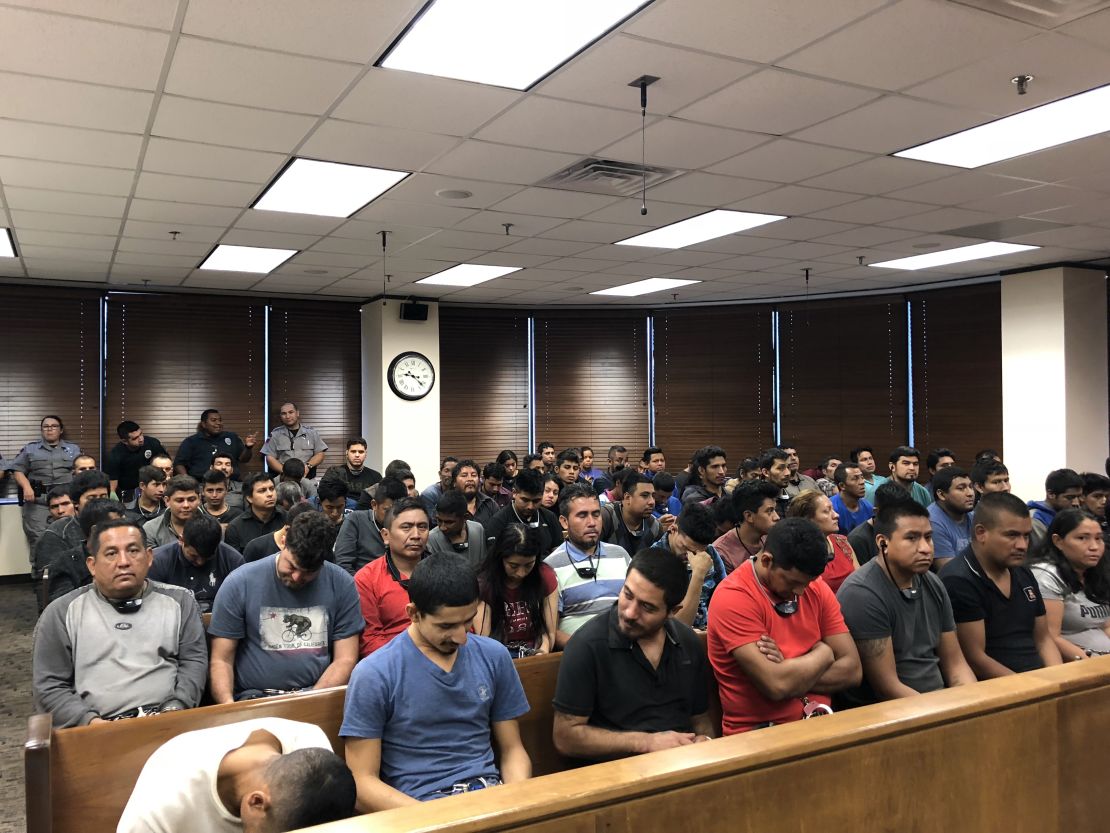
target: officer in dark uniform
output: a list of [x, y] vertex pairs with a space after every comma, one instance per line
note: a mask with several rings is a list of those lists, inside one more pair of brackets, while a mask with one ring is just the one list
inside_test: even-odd
[[220, 452], [231, 455], [233, 466], [232, 479], [239, 480], [239, 463], [249, 461], [258, 437], [257, 433], [252, 433], [241, 439], [235, 432], [223, 431], [222, 417], [217, 409], [206, 409], [201, 415], [197, 433], [188, 437], [181, 443], [174, 461], [175, 473], [186, 474], [198, 480], [211, 468], [214, 456]]
[[142, 467], [150, 465], [153, 459], [159, 456], [169, 456], [158, 439], [145, 435], [141, 427], [133, 421], [127, 420], [117, 425], [117, 435], [121, 441], [109, 451], [104, 468], [111, 481], [111, 491], [116, 493], [121, 502], [129, 502], [138, 498], [137, 491], [139, 484], [139, 472]]
[[64, 440], [64, 424], [57, 415], [47, 415], [40, 422], [41, 439], [25, 445], [9, 465], [23, 498], [23, 525], [29, 548], [33, 550], [35, 544], [45, 529], [50, 517], [47, 501], [49, 490], [55, 486], [69, 484], [73, 477], [73, 463], [81, 453], [79, 446]]

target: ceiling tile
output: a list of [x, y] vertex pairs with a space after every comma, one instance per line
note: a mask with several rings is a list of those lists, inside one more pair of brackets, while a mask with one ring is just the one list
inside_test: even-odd
[[866, 247], [879, 246], [889, 242], [908, 238], [914, 236], [914, 233], [899, 229], [887, 228], [879, 226], [862, 226], [818, 238], [816, 242], [825, 242], [852, 247]]
[[613, 243], [643, 233], [643, 227], [636, 226], [596, 222], [592, 221], [571, 221], [543, 234], [544, 237], [566, 240], [577, 240], [601, 243]]
[[14, 119], [133, 133], [143, 133], [154, 98], [153, 93], [9, 73], [0, 73], [0, 117]]
[[127, 197], [130, 193], [134, 178], [134, 172], [125, 169], [97, 167], [31, 160], [0, 157], [0, 180], [6, 186], [23, 186], [62, 190], [74, 188], [84, 193], [114, 195]]
[[192, 258], [194, 262], [199, 262], [212, 248], [212, 242], [195, 240], [171, 239], [168, 236], [164, 239], [134, 238], [123, 237], [119, 240], [118, 252], [148, 253], [152, 254], [167, 255], [184, 258]]
[[784, 66], [818, 75], [891, 90], [898, 90], [973, 61], [977, 55], [1015, 43], [1037, 34], [1038, 30], [1031, 26], [952, 3], [938, 3], [925, 0], [908, 0], [893, 4], [784, 60]]
[[474, 140], [467, 140], [427, 166], [428, 172], [457, 176], [476, 178], [505, 183], [532, 184], [566, 167], [580, 158], [577, 154], [565, 154]]
[[792, 216], [812, 213], [858, 199], [857, 195], [825, 190], [788, 185], [751, 197], [739, 201], [728, 206], [731, 209]]
[[503, 224], [511, 223], [510, 234], [515, 237], [527, 237], [534, 236], [560, 225], [565, 221], [561, 218], [543, 217], [525, 214], [521, 212], [479, 211], [453, 226], [455, 230], [499, 233], [503, 228]]
[[225, 227], [232, 223], [241, 212], [241, 208], [231, 208], [213, 205], [193, 204], [182, 202], [141, 199], [133, 199], [128, 212], [129, 218], [165, 223]]
[[7, 5], [28, 7], [42, 11], [52, 11], [126, 24], [131, 26], [163, 29], [168, 30], [173, 28], [179, 0], [11, 0]]
[[178, 40], [165, 88], [167, 93], [195, 98], [261, 108], [319, 115], [328, 110], [359, 72], [359, 66], [290, 55], [187, 37]]
[[257, 184], [232, 182], [224, 180], [177, 176], [144, 171], [140, 174], [135, 193], [136, 197], [153, 200], [180, 200], [186, 202], [226, 206], [234, 206], [244, 208], [252, 202], [261, 189]]
[[[1035, 182], [994, 175], [977, 171], [963, 171], [961, 173], [923, 184], [890, 192], [889, 197], [939, 205], [954, 205], [1034, 186]], [[937, 167], [941, 170], [952, 170], [941, 166]]]
[[776, 139], [709, 168], [709, 172], [735, 176], [756, 178], [785, 183], [793, 183], [868, 159], [866, 154], [837, 148], [827, 147], [786, 139]]
[[639, 114], [555, 100], [533, 95], [527, 97], [477, 133], [476, 138], [508, 144], [580, 154], [592, 153], [639, 129], [641, 122]]
[[353, 255], [334, 252], [312, 250], [297, 254], [286, 263], [291, 265], [302, 266], [309, 268], [318, 267], [339, 269], [343, 270], [364, 268], [375, 262], [375, 257], [367, 255]]
[[804, 182], [806, 186], [873, 195], [879, 195], [918, 184], [943, 178], [952, 174], [956, 169], [946, 166], [906, 159], [885, 156], [871, 159], [837, 171], [815, 177]]
[[262, 183], [270, 181], [288, 158], [282, 154], [254, 151], [160, 138], [155, 137], [150, 140], [143, 161], [143, 169], [147, 171], [197, 177], [234, 180], [242, 182]]
[[[1110, 52], [1086, 44], [1074, 38], [1054, 33], [1044, 33], [997, 51], [980, 61], [906, 90], [909, 94], [947, 104], [1001, 116], [1021, 111], [1092, 88], [1110, 76]], [[1010, 80], [1018, 72], [1035, 76], [1026, 94], [1019, 96]]]
[[372, 68], [345, 97], [332, 114], [339, 119], [398, 128], [457, 136], [467, 136], [522, 97], [522, 93], [497, 87], [470, 83], [404, 71]]
[[170, 223], [139, 220], [132, 217], [126, 221], [123, 230], [123, 236], [131, 238], [142, 238], [163, 241], [173, 241], [172, 231], [178, 231], [177, 240], [186, 243], [202, 243], [210, 245], [216, 242], [225, 232], [225, 227], [189, 225], [176, 226]]
[[987, 119], [981, 115], [899, 96], [890, 95], [865, 105], [854, 111], [801, 131], [792, 138], [874, 153], [891, 153], [980, 124]]
[[121, 251], [116, 252], [115, 263], [122, 264], [144, 266], [189, 267], [196, 267], [202, 259], [202, 255], [176, 255], [134, 251]]
[[769, 134], [786, 134], [849, 111], [879, 96], [877, 92], [773, 69], [768, 69], [748, 77], [678, 113], [683, 118]]
[[229, 230], [220, 242], [224, 244], [273, 248], [303, 250], [309, 248], [321, 239], [318, 235], [304, 235], [234, 228]]
[[963, 207], [970, 210], [983, 211], [1008, 216], [1014, 216], [1097, 201], [1100, 196], [1092, 192], [1052, 185], [1040, 186], [964, 203]]
[[456, 145], [458, 140], [452, 137], [428, 133], [399, 130], [392, 128], [359, 124], [329, 119], [317, 129], [302, 147], [301, 154], [312, 158], [380, 167], [393, 170], [418, 171], [438, 156]]
[[890, 221], [900, 217], [923, 213], [931, 210], [931, 206], [925, 204], [908, 202], [880, 197], [871, 197], [816, 212], [812, 216], [825, 219], [865, 224], [872, 224]]
[[826, 219], [819, 219], [800, 217], [790, 217], [785, 220], [773, 223], [750, 230], [747, 234], [756, 237], [764, 237], [793, 240], [809, 240], [852, 228], [850, 224]]
[[152, 90], [156, 88], [169, 41], [167, 33], [121, 26], [80, 18], [0, 6], [0, 69], [141, 90]]
[[26, 229], [19, 231], [19, 241], [21, 248], [29, 246], [43, 246], [63, 248], [95, 250], [109, 253], [115, 248], [116, 240], [115, 235], [100, 235]]
[[1049, 183], [1075, 178], [1083, 179], [1093, 171], [1105, 171], [1110, 169], [1110, 140], [1103, 134], [986, 166], [984, 170], [990, 173]]
[[112, 250], [67, 247], [20, 243], [20, 251], [30, 268], [35, 259], [39, 260], [41, 266], [43, 260], [50, 260], [67, 263], [65, 268], [84, 271], [102, 271], [112, 258]]
[[929, 232], [936, 232], [994, 221], [999, 219], [999, 215], [980, 211], [974, 211], [956, 208], [946, 208], [901, 218], [889, 224], [893, 227]]
[[768, 140], [768, 136], [697, 124], [675, 118], [666, 118], [651, 124], [642, 135], [637, 133], [603, 149], [600, 154], [605, 158], [635, 161], [641, 159], [642, 143], [646, 143], [647, 164], [690, 170], [702, 168], [764, 143]]
[[111, 282], [119, 284], [142, 284], [144, 280], [148, 280], [152, 283], [176, 285], [193, 270], [188, 267], [167, 267], [141, 266], [113, 263], [110, 275]]
[[221, 0], [190, 0], [183, 30], [191, 34], [283, 51], [363, 63], [367, 62], [389, 43], [419, 7], [410, 0], [379, 0], [369, 3], [364, 0], [330, 0], [323, 5], [294, 0], [235, 0], [234, 4]]
[[67, 214], [74, 214], [118, 218], [122, 216], [126, 205], [126, 199], [122, 197], [84, 194], [71, 192], [24, 188], [20, 187], [6, 187], [4, 191], [7, 204], [14, 210], [19, 209]]
[[711, 264], [715, 264], [727, 259], [727, 255], [721, 253], [696, 251], [691, 249], [683, 249], [664, 252], [645, 259], [640, 262], [669, 264], [680, 266], [703, 266]]
[[239, 290], [248, 289], [259, 282], [261, 275], [211, 270], [202, 270], [197, 269], [181, 285], [191, 287], [231, 290]]
[[577, 218], [605, 207], [615, 202], [618, 198], [578, 192], [547, 188], [525, 188], [496, 204], [496, 209], [501, 212], [510, 213], [519, 212], [525, 214], [552, 217]]
[[770, 63], [868, 13], [882, 5], [883, 0], [840, 0], [834, 3], [768, 3], [758, 0], [672, 0], [666, 3], [656, 3], [623, 29], [629, 33], [707, 51], [765, 63]]
[[427, 239], [434, 246], [441, 246], [451, 248], [467, 249], [471, 251], [470, 258], [474, 251], [495, 251], [520, 239], [521, 238], [490, 233], [469, 232], [452, 229], [435, 233]]
[[[473, 188], [480, 185], [481, 194], [464, 201], [448, 201], [437, 198], [431, 190], [428, 202], [408, 202], [395, 199], [379, 199], [356, 214], [355, 219], [377, 222], [387, 229], [390, 222], [405, 225], [426, 225], [444, 228], [450, 227], [474, 214], [477, 209], [465, 206], [472, 202], [481, 203], [492, 203], [502, 198], [505, 192], [499, 191], [495, 194], [486, 194], [486, 183], [471, 183], [469, 187]], [[419, 176], [420, 187], [409, 194], [414, 198], [421, 197], [424, 186], [432, 187], [429, 180]], [[431, 204], [432, 200], [440, 204]]]
[[[391, 252], [398, 248], [423, 240], [440, 231], [431, 225], [417, 226], [396, 223], [383, 230], [389, 231], [387, 239], [387, 250]], [[381, 246], [380, 224], [369, 221], [349, 220], [330, 234], [332, 239], [356, 239], [370, 241], [380, 250]]]
[[142, 140], [140, 136], [135, 135], [5, 120], [0, 120], [0, 145], [5, 155], [122, 168], [133, 168], [137, 162]]
[[1031, 213], [1032, 218], [1071, 224], [1083, 224], [1105, 226], [1110, 223], [1110, 200], [1103, 199], [1098, 201], [1085, 204], [1054, 209], [1042, 212]]
[[653, 198], [648, 200], [648, 211], [646, 215], [640, 213], [641, 203], [635, 196], [621, 199], [602, 209], [586, 215], [584, 219], [600, 222], [634, 225], [651, 228], [669, 224], [703, 213], [700, 208], [695, 206], [664, 202]]
[[811, 260], [816, 260], [851, 251], [848, 247], [816, 242], [792, 242], [785, 245], [767, 250], [761, 254], [762, 257], [773, 258], [782, 258], [790, 261]]
[[15, 229], [36, 229], [66, 231], [80, 233], [116, 235], [119, 231], [121, 220], [111, 217], [97, 217], [12, 209], [11, 213]]
[[198, 101], [167, 95], [161, 98], [151, 135], [257, 150], [266, 150], [289, 153], [315, 124], [317, 120], [309, 116], [268, 111], [212, 102]]
[[486, 265], [522, 267], [528, 269], [552, 262], [552, 257], [541, 255], [530, 255], [517, 252], [511, 253], [500, 251], [477, 255], [469, 262]]
[[519, 252], [527, 254], [547, 255], [553, 257], [564, 257], [573, 256], [588, 250], [594, 246], [590, 242], [566, 241], [537, 238], [532, 238], [510, 245], [500, 251], [508, 253]]
[[241, 229], [322, 236], [333, 231], [346, 221], [340, 218], [312, 215], [249, 209], [236, 222], [235, 227]]
[[656, 114], [669, 114], [738, 79], [755, 71], [758, 67], [697, 52], [644, 41], [625, 35], [618, 35], [593, 46], [540, 84], [536, 90], [543, 95], [585, 103], [631, 110], [639, 109], [639, 92], [626, 85], [646, 73], [660, 78], [649, 89], [649, 110]]
[[698, 172], [692, 172], [649, 189], [648, 194], [649, 198], [714, 208], [729, 204], [777, 188], [776, 183], [758, 181]]

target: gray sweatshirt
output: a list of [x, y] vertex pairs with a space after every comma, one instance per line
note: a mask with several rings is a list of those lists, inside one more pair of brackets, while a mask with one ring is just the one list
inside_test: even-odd
[[36, 711], [53, 713], [55, 728], [86, 725], [95, 717], [108, 718], [141, 706], [173, 704], [187, 709], [198, 705], [206, 681], [208, 666], [206, 638], [196, 601], [186, 589], [148, 581], [139, 611], [121, 614], [91, 584], [73, 591], [49, 604], [36, 625], [33, 647], [33, 698]]

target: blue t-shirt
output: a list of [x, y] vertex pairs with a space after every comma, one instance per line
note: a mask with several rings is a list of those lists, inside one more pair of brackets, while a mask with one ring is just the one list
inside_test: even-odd
[[874, 507], [867, 499], [860, 499], [856, 512], [850, 512], [839, 493], [830, 499], [834, 509], [838, 515], [838, 530], [841, 535], [847, 535], [854, 529], [873, 517]]
[[265, 689], [292, 690], [313, 687], [332, 660], [331, 646], [335, 641], [360, 634], [364, 625], [353, 579], [346, 571], [326, 561], [315, 580], [298, 590], [287, 589], [278, 579], [276, 571], [276, 554], [233, 570], [223, 582], [214, 600], [209, 635], [239, 640], [235, 661], [235, 694]]
[[941, 558], [951, 558], [956, 556], [969, 546], [972, 534], [974, 512], [969, 512], [960, 523], [955, 522], [938, 504], [934, 503], [927, 508], [932, 527], [934, 550], [934, 557]]
[[666, 514], [671, 514], [677, 516], [681, 513], [682, 508], [682, 504], [680, 500], [672, 494], [665, 505], [656, 504], [653, 514], [654, 518], [659, 518]]
[[519, 718], [530, 709], [512, 659], [500, 642], [471, 634], [459, 650], [452, 670], [447, 673], [422, 654], [405, 630], [382, 648], [363, 659], [354, 670], [347, 691], [340, 737], [381, 739], [380, 779], [390, 786], [414, 798], [425, 800], [433, 793], [466, 779], [498, 775], [491, 743], [491, 724]]

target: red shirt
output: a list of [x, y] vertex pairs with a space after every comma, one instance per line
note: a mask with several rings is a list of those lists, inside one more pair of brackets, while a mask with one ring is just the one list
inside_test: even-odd
[[[774, 611], [770, 600], [757, 583], [751, 560], [747, 561], [730, 574], [716, 589], [711, 599], [708, 620], [708, 655], [718, 684], [723, 713], [722, 726], [725, 735], [747, 731], [759, 724], [768, 722], [783, 723], [800, 719], [804, 705], [798, 697], [776, 702], [766, 699], [743, 673], [731, 652], [744, 645], [755, 642], [765, 633], [774, 639], [786, 660], [807, 654], [817, 641], [831, 635], [848, 632], [835, 596], [822, 578], [814, 579], [800, 597], [798, 611], [790, 616], [782, 616]], [[829, 697], [812, 694], [807, 695], [810, 701], [832, 705]]]
[[835, 533], [827, 536], [833, 550], [833, 559], [827, 564], [822, 576], [823, 580], [835, 594], [845, 580], [856, 568], [852, 558], [852, 548], [846, 536]]
[[[411, 621], [407, 613], [409, 598], [408, 591], [393, 578], [388, 569], [385, 556], [380, 556], [356, 571], [354, 578], [360, 601], [361, 611], [365, 624], [360, 640], [360, 658], [364, 657], [383, 646], [408, 627]], [[403, 578], [409, 577], [401, 573]]]

